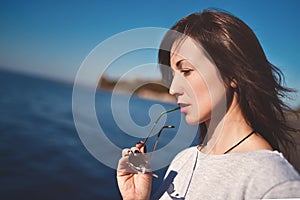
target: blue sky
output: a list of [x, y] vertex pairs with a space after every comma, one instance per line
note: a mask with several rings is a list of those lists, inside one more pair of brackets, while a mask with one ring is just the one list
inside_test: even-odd
[[[181, 18], [193, 12], [201, 11], [206, 8], [216, 8], [223, 9], [232, 13], [247, 23], [254, 31], [258, 37], [270, 61], [281, 69], [285, 73], [287, 85], [300, 90], [299, 76], [300, 72], [300, 62], [298, 58], [300, 40], [298, 36], [300, 31], [300, 13], [298, 9], [300, 2], [296, 1], [268, 0], [245, 0], [241, 1], [233, 0], [180, 0], [176, 1], [158, 0], [147, 1], [137, 0], [118, 1], [114, 0], [106, 1], [60, 1], [56, 0], [46, 1], [29, 1], [0, 0], [0, 68], [4, 68], [72, 82], [81, 64], [87, 55], [101, 42], [118, 33], [135, 28], [150, 27], [159, 27], [168, 28]], [[138, 56], [141, 62], [156, 62], [155, 51]], [[113, 67], [107, 74], [116, 78], [120, 73], [118, 67]], [[134, 57], [123, 60], [124, 67], [129, 69], [133, 63], [129, 63]], [[156, 74], [146, 73], [150, 77], [155, 77]], [[295, 97], [300, 102], [299, 91]]]

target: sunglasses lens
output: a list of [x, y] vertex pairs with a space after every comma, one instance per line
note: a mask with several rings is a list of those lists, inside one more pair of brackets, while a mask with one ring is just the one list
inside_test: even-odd
[[139, 154], [133, 154], [129, 155], [128, 161], [129, 161], [128, 163], [131, 168], [135, 170], [143, 173], [150, 172], [151, 172], [150, 165], [145, 154], [137, 153]]
[[[132, 154], [134, 153], [130, 154], [128, 160], [128, 164], [131, 168], [131, 169], [144, 173], [151, 172], [149, 160], [147, 155], [142, 153]], [[158, 134], [157, 135], [152, 151], [149, 157], [151, 159], [152, 156], [154, 151], [155, 151], [158, 141], [160, 135], [163, 129], [168, 128], [174, 128], [174, 126], [163, 126], [160, 130]], [[147, 138], [145, 141], [146, 142]]]

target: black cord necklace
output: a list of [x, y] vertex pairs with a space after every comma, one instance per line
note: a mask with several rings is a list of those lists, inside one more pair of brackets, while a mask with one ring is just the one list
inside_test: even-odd
[[236, 147], [244, 141], [253, 134], [255, 133], [255, 130], [254, 130], [250, 133], [240, 141], [232, 147], [223, 153], [226, 154]]
[[[236, 144], [230, 148], [226, 151], [223, 153], [226, 154], [235, 148], [248, 138], [253, 134], [255, 133], [255, 130], [254, 130], [250, 133]], [[198, 150], [201, 151], [203, 147], [201, 144], [201, 148]]]

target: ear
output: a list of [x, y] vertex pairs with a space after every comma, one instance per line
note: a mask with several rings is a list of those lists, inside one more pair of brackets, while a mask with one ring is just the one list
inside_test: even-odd
[[236, 87], [237, 89], [237, 85], [236, 80], [237, 79], [233, 78], [230, 83], [230, 86], [235, 89]]

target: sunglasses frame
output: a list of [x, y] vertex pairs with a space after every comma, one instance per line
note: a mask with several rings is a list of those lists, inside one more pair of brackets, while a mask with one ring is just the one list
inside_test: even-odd
[[[131, 152], [129, 153], [128, 164], [130, 168], [139, 172], [146, 173], [152, 173], [152, 171], [150, 167], [150, 160], [156, 148], [158, 141], [159, 138], [163, 130], [167, 128], [175, 128], [174, 126], [170, 125], [166, 126], [162, 126], [157, 135], [151, 152], [149, 157], [148, 159], [148, 155], [143, 153], [135, 153]], [[165, 114], [180, 109], [180, 107], [178, 107], [162, 112], [158, 117], [151, 128], [148, 134], [143, 143], [142, 147], [146, 145], [146, 143], [148, 140], [161, 117]], [[157, 175], [153, 174], [154, 177], [158, 177]]]

